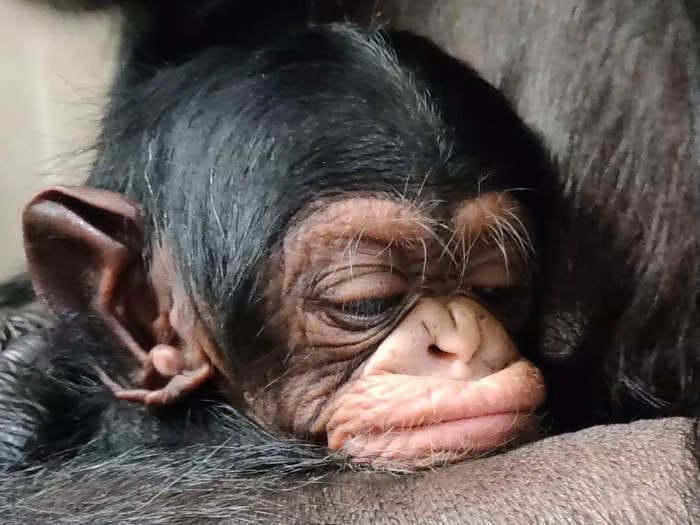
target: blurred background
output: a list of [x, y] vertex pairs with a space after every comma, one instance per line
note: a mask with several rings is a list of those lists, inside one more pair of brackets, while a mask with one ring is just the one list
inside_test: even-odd
[[107, 93], [115, 70], [122, 20], [119, 11], [113, 7], [101, 7], [92, 1], [90, 10], [72, 2], [46, 2], [26, 0], [0, 0], [0, 63], [2, 67], [0, 82], [0, 221], [0, 279], [21, 270], [23, 257], [20, 237], [22, 207], [37, 189], [55, 182], [69, 183], [78, 182], [85, 177], [92, 157], [91, 146], [95, 140]]

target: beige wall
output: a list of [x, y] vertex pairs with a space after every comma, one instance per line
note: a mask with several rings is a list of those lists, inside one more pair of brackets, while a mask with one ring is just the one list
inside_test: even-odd
[[88, 148], [96, 136], [106, 94], [114, 72], [121, 20], [116, 10], [83, 11], [58, 11], [45, 3], [23, 0], [0, 0], [0, 240], [0, 278], [22, 269], [22, 254], [20, 232], [20, 218], [22, 206], [38, 188], [57, 182], [79, 181], [84, 177], [92, 157]]

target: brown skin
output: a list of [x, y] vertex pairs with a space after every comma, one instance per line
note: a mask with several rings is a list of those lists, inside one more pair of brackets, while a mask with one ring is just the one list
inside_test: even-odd
[[[122, 197], [105, 191], [82, 188], [52, 188], [35, 198], [24, 213], [29, 267], [38, 290], [49, 304], [97, 311], [138, 364], [127, 377], [111, 377], [100, 369], [100, 376], [119, 398], [154, 405], [166, 405], [192, 392], [211, 379], [233, 400], [245, 398], [249, 416], [266, 428], [327, 444], [355, 461], [381, 467], [419, 468], [479, 455], [523, 439], [536, 428], [535, 411], [545, 399], [544, 383], [537, 369], [519, 353], [505, 326], [516, 332], [528, 317], [527, 218], [515, 200], [505, 194], [486, 194], [445, 209], [427, 209], [377, 196], [358, 196], [314, 204], [295, 219], [261, 275], [269, 284], [263, 292], [266, 324], [259, 340], [272, 347], [260, 363], [252, 363], [249, 370], [266, 370], [262, 376], [236, 380], [203, 321], [189, 302], [166, 246], [157, 247], [148, 273], [139, 264], [142, 226], [137, 207]], [[69, 284], [49, 279], [57, 267], [84, 268], [90, 284], [76, 293]], [[495, 292], [513, 300], [508, 309], [490, 308], [489, 299]], [[51, 253], [52, 270], [43, 267]]]

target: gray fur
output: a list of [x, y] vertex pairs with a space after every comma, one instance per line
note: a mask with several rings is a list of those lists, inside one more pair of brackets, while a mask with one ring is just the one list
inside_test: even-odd
[[[697, 523], [700, 518], [698, 465], [689, 450], [688, 440], [695, 439], [691, 421], [678, 418], [598, 427], [550, 438], [499, 455], [420, 474], [402, 475], [352, 472], [300, 478], [282, 470], [260, 477], [229, 469], [225, 448], [199, 447], [181, 451], [160, 453], [140, 451], [101, 461], [76, 460], [56, 471], [42, 468], [0, 478], [0, 515], [4, 524], [50, 523], [58, 525], [131, 523], [148, 524], [270, 523], [289, 524], [438, 524], [589, 523], [629, 524]], [[304, 465], [301, 461], [298, 469], [317, 465]]]

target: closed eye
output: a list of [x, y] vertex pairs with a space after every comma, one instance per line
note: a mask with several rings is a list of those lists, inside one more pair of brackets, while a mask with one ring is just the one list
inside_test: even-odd
[[345, 302], [336, 305], [339, 311], [346, 315], [349, 315], [354, 317], [371, 318], [383, 316], [400, 304], [403, 298], [400, 295], [386, 297], [375, 297], [363, 298]]
[[376, 327], [393, 318], [398, 309], [404, 302], [404, 296], [399, 294], [385, 297], [368, 297], [333, 303], [326, 303], [326, 313], [337, 325], [346, 330], [353, 331], [363, 331]]

